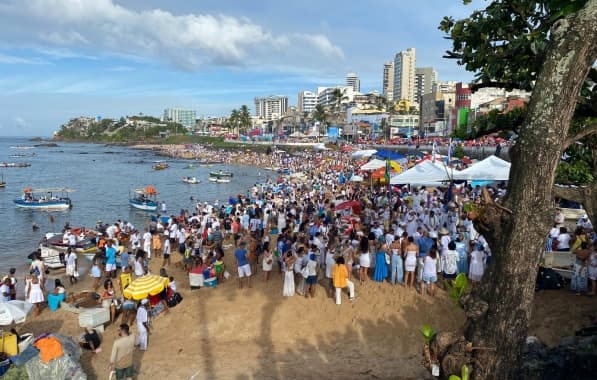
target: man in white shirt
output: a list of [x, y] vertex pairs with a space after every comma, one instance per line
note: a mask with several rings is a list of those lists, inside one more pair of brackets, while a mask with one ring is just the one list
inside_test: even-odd
[[142, 237], [143, 241], [143, 249], [146, 253], [148, 259], [151, 259], [151, 248], [152, 236], [147, 227], [146, 227], [144, 233]]
[[136, 317], [136, 323], [138, 331], [136, 343], [141, 351], [146, 351], [148, 344], [148, 333], [149, 329], [147, 308], [146, 310], [148, 302], [150, 301], [146, 298], [141, 301], [141, 305], [138, 307]]

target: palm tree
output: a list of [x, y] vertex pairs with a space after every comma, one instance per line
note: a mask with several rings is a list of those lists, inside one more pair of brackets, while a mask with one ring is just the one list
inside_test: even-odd
[[234, 131], [234, 127], [236, 126], [237, 130], [236, 132], [238, 136], [239, 134], [240, 136], [240, 131], [239, 127], [240, 121], [240, 113], [237, 109], [233, 109], [229, 117], [228, 122], [229, 127]]
[[328, 116], [325, 108], [321, 104], [317, 104], [314, 111], [313, 112], [313, 119], [320, 122], [320, 126], [318, 131], [318, 135], [321, 134], [320, 132], [322, 125], [324, 128], [327, 124], [327, 118]]
[[239, 120], [240, 124], [243, 128], [244, 132], [245, 131], [251, 126], [251, 118], [249, 109], [247, 105], [243, 105], [240, 107], [239, 116]]

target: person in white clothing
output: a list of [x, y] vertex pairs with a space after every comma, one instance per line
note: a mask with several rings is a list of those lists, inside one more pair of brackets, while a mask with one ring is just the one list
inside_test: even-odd
[[142, 237], [143, 243], [143, 250], [145, 251], [147, 255], [147, 259], [151, 259], [151, 250], [152, 236], [147, 227], [146, 226], [144, 233]]
[[421, 294], [428, 292], [429, 295], [434, 296], [435, 294], [435, 284], [437, 281], [437, 253], [436, 249], [432, 247], [429, 251], [429, 254], [424, 258], [423, 271], [422, 275], [423, 279], [421, 291]]
[[66, 262], [66, 275], [69, 276], [69, 280], [71, 285], [77, 282], [78, 275], [77, 268], [77, 256], [71, 247], [69, 247], [65, 258]]
[[147, 308], [148, 302], [150, 301], [146, 298], [141, 301], [141, 305], [137, 308], [136, 321], [138, 332], [136, 340], [136, 345], [138, 345], [140, 350], [146, 351], [148, 346], [148, 340], [149, 324]]

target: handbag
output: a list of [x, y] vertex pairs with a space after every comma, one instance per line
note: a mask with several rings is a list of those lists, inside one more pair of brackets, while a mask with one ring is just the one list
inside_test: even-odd
[[309, 270], [305, 265], [305, 267], [301, 269], [301, 273], [304, 278], [308, 278], [309, 276]]
[[388, 265], [390, 265], [391, 261], [390, 256], [388, 253], [385, 253], [385, 260]]

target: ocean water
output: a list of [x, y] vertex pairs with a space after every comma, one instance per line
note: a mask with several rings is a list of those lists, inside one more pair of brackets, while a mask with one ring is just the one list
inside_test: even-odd
[[[152, 213], [132, 209], [127, 202], [130, 189], [153, 185], [159, 191], [158, 200], [165, 201], [169, 213], [179, 214], [181, 208], [193, 210], [194, 204], [190, 198], [211, 202], [215, 201], [226, 202], [230, 195], [244, 194], [248, 188], [274, 174], [255, 167], [220, 165], [184, 169], [192, 161], [167, 159], [170, 168], [156, 172], [151, 167], [155, 160], [164, 159], [153, 152], [98, 144], [65, 143], [59, 142], [57, 147], [36, 147], [32, 149], [14, 149], [18, 146], [33, 146], [41, 143], [22, 138], [0, 138], [0, 162], [29, 162], [32, 166], [24, 168], [0, 168], [0, 172], [7, 184], [4, 189], [0, 188], [0, 274], [5, 274], [10, 267], [19, 267], [19, 278], [24, 274], [20, 270], [27, 262], [27, 255], [36, 249], [46, 232], [60, 232], [67, 222], [72, 226], [94, 227], [97, 221], [112, 223], [118, 219], [127, 220], [138, 228], [145, 228]], [[35, 211], [17, 208], [12, 200], [21, 197], [24, 187], [39, 188], [68, 187], [76, 191], [70, 195], [73, 202], [73, 208], [68, 211]], [[229, 170], [235, 175], [229, 184], [216, 184], [208, 181], [209, 170]], [[202, 182], [198, 184], [186, 184], [181, 181], [182, 176], [194, 176]], [[31, 157], [10, 157], [16, 154], [32, 155]], [[34, 223], [41, 227], [37, 230], [32, 229]]]

